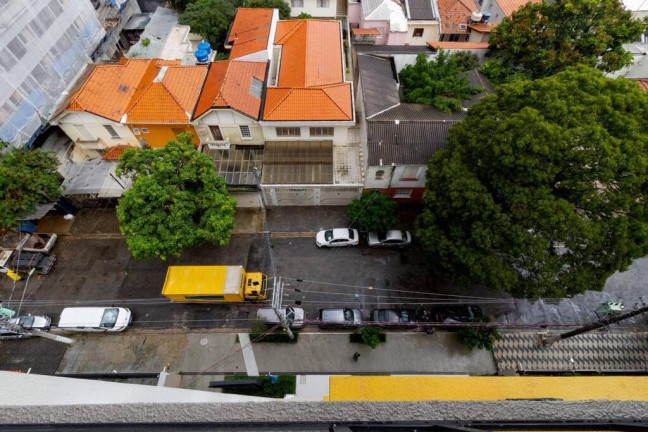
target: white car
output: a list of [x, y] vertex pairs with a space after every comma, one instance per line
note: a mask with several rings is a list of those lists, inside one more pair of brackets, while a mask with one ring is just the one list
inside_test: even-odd
[[329, 229], [318, 232], [316, 236], [316, 245], [319, 247], [335, 247], [354, 246], [359, 244], [359, 237], [357, 229], [341, 228], [337, 228], [335, 229]]
[[58, 329], [70, 332], [120, 332], [126, 330], [132, 320], [132, 314], [130, 310], [126, 308], [114, 307], [70, 307], [63, 309], [59, 320]]
[[[304, 323], [304, 310], [301, 308], [287, 307], [283, 310], [287, 320], [291, 321], [291, 328], [299, 329], [303, 327]], [[273, 308], [269, 307], [264, 307], [257, 310], [257, 319], [261, 319], [265, 320], [266, 324], [273, 326], [281, 323]]]
[[7, 340], [27, 338], [34, 336], [29, 330], [32, 329], [37, 329], [42, 331], [46, 331], [50, 328], [51, 318], [47, 316], [36, 316], [28, 315], [25, 316], [13, 318], [6, 320], [10, 324], [16, 324], [22, 326], [25, 331], [18, 333], [11, 329], [0, 326], [0, 340]]
[[411, 244], [411, 235], [408, 231], [394, 230], [390, 230], [383, 234], [374, 233], [372, 232], [368, 233], [368, 245], [371, 247], [390, 247], [401, 248]]

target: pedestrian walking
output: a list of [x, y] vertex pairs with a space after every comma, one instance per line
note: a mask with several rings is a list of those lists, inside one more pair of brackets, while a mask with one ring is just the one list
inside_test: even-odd
[[361, 355], [359, 352], [355, 352], [353, 355], [353, 359], [356, 363]]

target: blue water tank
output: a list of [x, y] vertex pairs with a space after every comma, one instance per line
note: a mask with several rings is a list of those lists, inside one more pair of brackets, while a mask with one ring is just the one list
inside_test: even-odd
[[207, 63], [209, 58], [209, 54], [206, 50], [198, 50], [194, 51], [196, 52], [194, 53], [198, 63]]
[[491, 17], [491, 13], [489, 12], [483, 12], [482, 19], [483, 22], [487, 22], [490, 18]]
[[200, 50], [206, 51], [208, 54], [211, 53], [211, 48], [209, 42], [202, 42], [197, 45], [197, 49]]

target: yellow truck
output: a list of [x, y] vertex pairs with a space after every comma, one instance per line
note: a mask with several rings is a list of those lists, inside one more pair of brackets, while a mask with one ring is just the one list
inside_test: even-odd
[[166, 297], [175, 302], [198, 303], [231, 302], [242, 302], [248, 300], [263, 300], [267, 298], [268, 284], [267, 275], [259, 272], [248, 272], [241, 266], [169, 266], [162, 293]]

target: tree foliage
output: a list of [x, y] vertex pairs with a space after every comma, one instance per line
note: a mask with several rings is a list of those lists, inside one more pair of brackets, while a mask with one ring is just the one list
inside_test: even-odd
[[360, 198], [354, 199], [347, 210], [347, 215], [352, 225], [357, 227], [361, 230], [376, 232], [384, 232], [390, 230], [398, 221], [398, 205], [390, 196], [382, 195], [379, 192], [374, 191], [363, 194]]
[[186, 8], [188, 4], [195, 2], [195, 0], [168, 0], [172, 8], [173, 8], [181, 12], [183, 12]]
[[250, 0], [245, 2], [242, 7], [249, 8], [275, 8], [279, 10], [279, 16], [281, 20], [290, 19], [291, 13], [291, 7], [286, 1], [282, 0]]
[[430, 105], [444, 112], [449, 112], [461, 110], [461, 101], [481, 92], [479, 87], [471, 85], [465, 77], [460, 74], [475, 68], [477, 64], [477, 57], [473, 54], [466, 52], [451, 54], [441, 51], [435, 60], [429, 61], [425, 54], [418, 54], [415, 64], [405, 66], [398, 75], [403, 86], [403, 97], [406, 102]]
[[296, 17], [298, 19], [309, 19], [313, 18], [313, 16], [307, 13], [303, 12]]
[[116, 209], [121, 231], [126, 236], [127, 244], [133, 256], [137, 259], [155, 257], [165, 259], [169, 256], [178, 257], [184, 248], [205, 243], [224, 245], [229, 242], [233, 227], [236, 201], [228, 195], [224, 179], [217, 175], [210, 159], [197, 152], [191, 142], [192, 134], [178, 134], [178, 142], [170, 141], [163, 149], [130, 149], [125, 151], [118, 165], [117, 174], [133, 178], [133, 187], [124, 193]]
[[59, 186], [61, 182], [57, 172], [57, 168], [59, 163], [55, 155], [51, 152], [13, 147], [7, 151], [8, 144], [0, 141], [0, 231], [16, 230], [19, 225], [18, 219], [34, 211], [37, 205], [57, 200], [62, 191]]
[[223, 44], [228, 29], [231, 22], [234, 17], [237, 4], [229, 0], [196, 0], [195, 2], [187, 4], [185, 11], [179, 16], [179, 23], [185, 25], [190, 25], [192, 33], [197, 33], [204, 37], [214, 46], [218, 46]]
[[[460, 329], [457, 335], [459, 341], [471, 350], [475, 348], [493, 351], [495, 341], [501, 340], [501, 335], [496, 327], [485, 327], [467, 327]], [[488, 323], [492, 320], [486, 316], [479, 316], [481, 317], [476, 317], [471, 321], [479, 323]]]
[[643, 25], [638, 21], [632, 19], [630, 11], [625, 10], [623, 4], [616, 0], [559, 0], [555, 2], [528, 3], [510, 16], [504, 19], [491, 34], [489, 41], [489, 55], [503, 64], [511, 73], [520, 72], [529, 74], [534, 78], [550, 76], [570, 66], [582, 64], [608, 71], [617, 70], [632, 62], [632, 56], [621, 45], [638, 39], [643, 30]]
[[380, 328], [374, 327], [367, 326], [361, 327], [358, 331], [358, 333], [361, 337], [362, 343], [369, 346], [374, 350], [381, 342], [380, 336], [383, 334]]
[[468, 112], [467, 118], [450, 129], [449, 149], [437, 152], [429, 162], [427, 184], [423, 199], [424, 209], [417, 221], [417, 233], [423, 247], [430, 255], [431, 262], [450, 272], [456, 282], [467, 284], [479, 283], [523, 297], [562, 297], [590, 290], [600, 290], [612, 272], [626, 269], [632, 260], [648, 254], [648, 122], [648, 100], [637, 84], [625, 79], [608, 79], [595, 69], [579, 65], [551, 77], [532, 81], [516, 81], [498, 88], [497, 95], [485, 97]]

